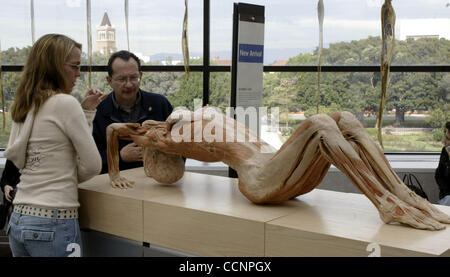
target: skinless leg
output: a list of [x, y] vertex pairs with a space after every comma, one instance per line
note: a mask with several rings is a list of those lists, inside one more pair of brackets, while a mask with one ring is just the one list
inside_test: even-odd
[[356, 118], [352, 114], [344, 112], [333, 115], [343, 135], [351, 142], [353, 147], [361, 158], [372, 175], [376, 177], [377, 181], [381, 183], [383, 187], [408, 205], [417, 208], [422, 212], [440, 222], [446, 223], [450, 223], [450, 217], [438, 209], [425, 199], [419, 196], [412, 191], [404, 184], [391, 167], [380, 149], [373, 140], [367, 133]]

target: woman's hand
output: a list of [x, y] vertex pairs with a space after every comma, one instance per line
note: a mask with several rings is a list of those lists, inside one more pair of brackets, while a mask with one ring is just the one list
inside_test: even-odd
[[95, 110], [98, 105], [107, 97], [107, 94], [102, 93], [100, 90], [94, 88], [89, 90], [86, 94], [85, 98], [82, 100], [81, 105], [84, 110]]
[[4, 194], [7, 201], [12, 202], [13, 200], [12, 195], [11, 197], [10, 192], [14, 190], [14, 188], [8, 185], [5, 185], [4, 190]]

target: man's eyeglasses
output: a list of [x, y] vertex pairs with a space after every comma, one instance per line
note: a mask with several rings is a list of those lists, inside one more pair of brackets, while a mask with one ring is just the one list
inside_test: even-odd
[[73, 70], [77, 71], [81, 69], [81, 65], [68, 63], [66, 63], [64, 64], [70, 66]]
[[140, 79], [140, 77], [136, 76], [132, 76], [128, 78], [124, 77], [120, 77], [112, 80], [114, 81], [121, 85], [125, 85], [128, 81], [134, 85], [137, 85], [139, 83]]

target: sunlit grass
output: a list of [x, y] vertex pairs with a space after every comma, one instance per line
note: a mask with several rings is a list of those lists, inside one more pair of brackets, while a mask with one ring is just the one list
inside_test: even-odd
[[[432, 134], [407, 134], [401, 135], [383, 134], [384, 151], [413, 151], [422, 152], [440, 152], [443, 146], [442, 142], [433, 141]], [[373, 139], [379, 145], [377, 138], [377, 128], [366, 128], [366, 130]], [[290, 137], [288, 136], [281, 136], [280, 138], [283, 143]]]
[[[442, 142], [438, 142], [433, 140], [432, 134], [406, 134], [398, 135], [386, 134], [382, 134], [383, 139], [384, 149], [386, 151], [421, 151], [440, 152], [443, 146]], [[377, 134], [377, 128], [366, 128], [366, 130], [369, 134], [376, 142], [378, 145]]]

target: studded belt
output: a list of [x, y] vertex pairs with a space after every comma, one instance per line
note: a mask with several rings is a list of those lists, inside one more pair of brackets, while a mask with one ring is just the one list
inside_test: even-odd
[[29, 205], [14, 205], [14, 212], [24, 215], [28, 215], [33, 216], [45, 218], [67, 219], [71, 219], [78, 218], [78, 209], [76, 208], [60, 209], [51, 209], [39, 207], [37, 207]]

